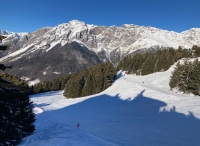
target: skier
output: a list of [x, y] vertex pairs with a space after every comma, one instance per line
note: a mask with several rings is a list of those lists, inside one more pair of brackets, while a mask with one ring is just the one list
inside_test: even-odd
[[79, 130], [80, 124], [78, 121], [77, 125], [77, 129], [79, 134]]

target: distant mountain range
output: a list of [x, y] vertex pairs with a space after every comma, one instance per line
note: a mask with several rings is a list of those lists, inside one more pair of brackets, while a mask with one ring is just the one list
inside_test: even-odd
[[4, 35], [4, 36], [16, 38], [17, 37], [18, 38], [22, 37], [26, 35], [27, 35], [29, 34], [25, 32], [17, 33], [9, 31], [4, 31], [0, 30], [0, 35]]
[[[172, 31], [163, 30], [158, 28], [141, 26], [130, 24], [125, 24], [120, 27], [114, 26], [108, 26], [110, 27], [91, 25], [77, 20], [73, 20], [67, 23], [61, 24], [52, 28], [50, 27], [41, 28], [31, 33], [15, 33], [7, 31], [0, 31], [0, 34], [8, 37], [3, 40], [1, 44], [9, 46], [9, 51], [1, 53], [0, 62], [11, 64], [13, 64], [15, 69], [13, 72], [20, 73], [21, 76], [25, 76], [32, 79], [35, 78], [42, 78], [50, 74], [55, 76], [55, 72], [60, 74], [64, 74], [77, 71], [83, 68], [89, 67], [104, 62], [109, 61], [115, 64], [119, 62], [121, 58], [129, 54], [159, 49], [160, 48], [172, 47], [177, 48], [180, 46], [184, 48], [190, 48], [194, 45], [200, 45], [200, 28], [194, 28], [180, 33]], [[65, 67], [69, 65], [71, 59], [71, 65], [76, 62], [76, 65], [70, 68]], [[31, 72], [37, 69], [39, 73]], [[61, 63], [60, 67], [56, 68], [56, 66]], [[52, 64], [53, 60], [58, 64]], [[48, 59], [44, 62], [44, 61], [48, 55]], [[34, 65], [38, 63], [42, 65]], [[68, 50], [69, 47], [71, 51]]]

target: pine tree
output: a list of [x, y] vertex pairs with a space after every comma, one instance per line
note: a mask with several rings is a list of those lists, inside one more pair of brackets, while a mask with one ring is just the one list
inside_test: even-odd
[[94, 91], [94, 87], [98, 85], [95, 85], [94, 80], [95, 78], [93, 72], [87, 72], [90, 74], [87, 75], [85, 83], [81, 93], [81, 97], [82, 96], [92, 95]]
[[52, 86], [52, 82], [50, 81], [46, 81], [42, 83], [38, 83], [41, 84], [37, 86], [40, 86], [37, 88], [43, 88], [41, 89], [37, 89], [40, 91], [46, 92], [51, 91]]
[[156, 62], [156, 58], [155, 60], [154, 57], [152, 53], [147, 53], [145, 56], [146, 59], [145, 60], [142, 66], [142, 70], [140, 71], [142, 71], [142, 75], [146, 75], [154, 72], [154, 67]]
[[76, 74], [73, 75], [75, 76], [72, 76], [65, 86], [64, 95], [65, 96], [68, 98], [71, 98], [80, 97], [82, 90], [83, 86], [82, 88], [81, 82], [82, 76], [80, 74], [76, 73]]
[[61, 90], [64, 90], [65, 86], [67, 82], [70, 78], [70, 75], [68, 75], [60, 79], [61, 85]]
[[[33, 113], [32, 106], [32, 102], [30, 101], [29, 94], [29, 88], [26, 87], [28, 87], [24, 82], [20, 81], [16, 75], [12, 76], [7, 74], [1, 74], [0, 77], [0, 132], [0, 145], [7, 146], [16, 145], [20, 142], [22, 138], [29, 135], [33, 132], [35, 128], [34, 124], [35, 118], [35, 114]], [[9, 67], [5, 66], [4, 64], [0, 64], [0, 70], [4, 70]], [[5, 50], [3, 49], [0, 47], [1, 50]]]
[[181, 88], [179, 89], [185, 93], [188, 91], [188, 85], [190, 80], [190, 76], [192, 71], [192, 66], [191, 62], [189, 62], [186, 60], [185, 60], [183, 65], [181, 65], [183, 69], [180, 76], [179, 85], [177, 85]]
[[196, 59], [193, 64], [193, 68], [191, 73], [190, 78], [188, 85], [188, 91], [191, 92], [196, 95], [200, 95], [200, 62], [198, 62], [198, 59]]
[[181, 66], [180, 62], [178, 62], [173, 72], [172, 73], [172, 77], [171, 75], [169, 85], [171, 89], [175, 88], [179, 88], [180, 79], [182, 72], [184, 69], [182, 65]]
[[57, 91], [61, 89], [61, 81], [60, 83], [59, 79], [53, 79], [52, 84], [51, 91]]
[[200, 57], [200, 47], [199, 47], [196, 45], [195, 44], [192, 48], [192, 54], [193, 52], [195, 57]]
[[35, 118], [35, 116], [32, 110], [32, 103], [28, 97], [28, 90], [25, 90], [17, 88], [16, 89], [7, 91], [8, 90], [4, 89], [5, 93], [0, 93], [1, 97], [0, 107], [0, 111], [2, 116], [0, 121], [1, 129], [0, 138], [0, 142], [4, 145], [9, 145], [8, 142], [11, 145], [15, 145], [20, 142], [22, 138], [29, 135], [33, 132], [35, 128], [34, 124]]
[[177, 65], [175, 69], [172, 73], [171, 79], [169, 84], [171, 89], [176, 88], [177, 88], [185, 93], [192, 93], [196, 95], [200, 95], [200, 62], [197, 60], [196, 60], [193, 62], [185, 60], [183, 64], [177, 63]]
[[[33, 88], [34, 91], [32, 92], [36, 93], [40, 93], [45, 91], [42, 84], [39, 83], [37, 84], [33, 87]], [[48, 91], [47, 88], [46, 91]], [[50, 91], [50, 90], [49, 89], [49, 91]]]
[[65, 86], [64, 92], [64, 96], [68, 98], [72, 98], [90, 95], [98, 93], [104, 90], [111, 85], [111, 84], [115, 78], [115, 75], [116, 71], [112, 65], [111, 63], [105, 63], [82, 71], [75, 74], [71, 75], [70, 79], [68, 80]]

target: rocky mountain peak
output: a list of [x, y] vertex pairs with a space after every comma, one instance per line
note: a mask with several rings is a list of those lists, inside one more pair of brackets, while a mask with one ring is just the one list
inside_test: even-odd
[[11, 51], [7, 57], [3, 58], [7, 60], [12, 54], [13, 58], [17, 52], [13, 52], [18, 50], [23, 57], [23, 52], [32, 53], [41, 49], [42, 49], [42, 52], [47, 52], [53, 48], [58, 45], [63, 46], [68, 43], [74, 42], [75, 41], [96, 53], [103, 60], [108, 60], [114, 63], [119, 60], [124, 56], [131, 53], [141, 49], [143, 50], [163, 48], [164, 47], [171, 47], [178, 48], [178, 46], [182, 46], [184, 48], [190, 48], [194, 45], [200, 45], [200, 28], [193, 28], [187, 31], [180, 33], [172, 31], [163, 30], [159, 28], [134, 25], [135, 24], [125, 24], [120, 27], [114, 26], [108, 26], [110, 27], [93, 25], [77, 20], [73, 20], [66, 23], [60, 24], [52, 28], [46, 28], [38, 29], [37, 31], [23, 35], [21, 35], [25, 37], [19, 37], [15, 39], [15, 44], [11, 38], [8, 42], [5, 42], [11, 46]]

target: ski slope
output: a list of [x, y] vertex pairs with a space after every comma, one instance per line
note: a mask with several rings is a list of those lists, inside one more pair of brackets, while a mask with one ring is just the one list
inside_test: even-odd
[[[173, 68], [172, 66], [168, 71], [150, 74], [151, 75], [142, 76], [124, 75], [123, 71], [118, 73], [118, 78], [113, 84], [113, 85], [103, 92], [95, 95], [73, 99], [67, 99], [62, 95], [64, 91], [50, 92], [40, 94], [32, 95], [31, 98], [34, 104], [34, 109], [37, 119], [35, 123], [36, 129], [34, 133], [28, 137], [24, 138], [20, 146], [103, 146], [184, 146], [200, 146], [200, 141], [199, 137], [200, 133], [200, 97], [191, 95], [185, 95], [181, 93], [177, 93], [169, 90], [168, 82]], [[80, 131], [78, 132], [76, 125], [80, 121]]]

